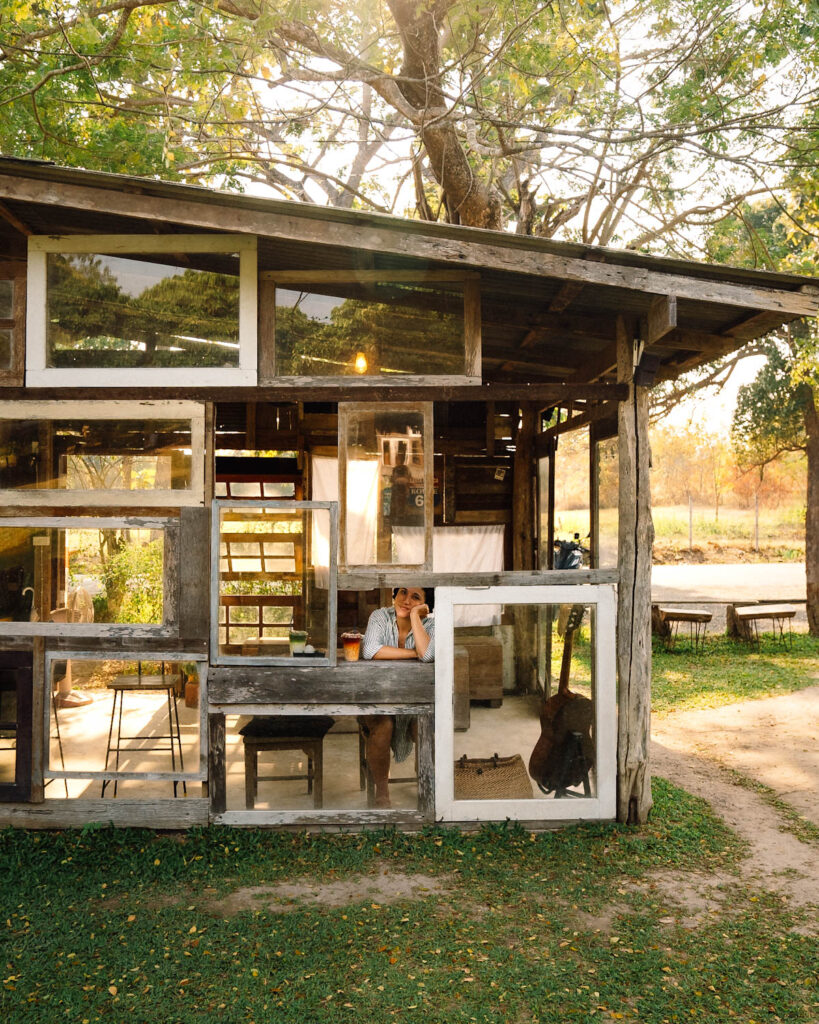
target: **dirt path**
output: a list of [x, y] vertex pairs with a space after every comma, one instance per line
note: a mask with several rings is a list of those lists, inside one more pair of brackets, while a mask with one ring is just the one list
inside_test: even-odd
[[746, 882], [783, 894], [794, 905], [819, 904], [819, 850], [816, 844], [803, 842], [783, 829], [784, 817], [755, 791], [739, 784], [732, 771], [769, 787], [803, 817], [819, 826], [819, 685], [797, 693], [719, 708], [679, 712], [654, 720], [652, 727], [652, 771], [707, 800], [728, 825], [749, 843], [751, 852], [742, 867]]

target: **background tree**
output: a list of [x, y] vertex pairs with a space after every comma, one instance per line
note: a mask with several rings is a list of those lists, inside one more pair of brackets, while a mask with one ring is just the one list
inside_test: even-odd
[[816, 6], [769, 0], [750, 9], [738, 0], [643, 0], [617, 8], [599, 0], [578, 4], [517, 0], [489, 4], [470, 0], [218, 0], [214, 6], [191, 0], [56, 0], [48, 4], [0, 0], [0, 145], [7, 152], [86, 166], [241, 186], [252, 181], [287, 197], [405, 213], [492, 228], [513, 220], [518, 231], [596, 243], [692, 250], [701, 227], [734, 210], [742, 199], [776, 190], [786, 172], [815, 161], [818, 141], [810, 125], [818, 88], [813, 60], [819, 16]]

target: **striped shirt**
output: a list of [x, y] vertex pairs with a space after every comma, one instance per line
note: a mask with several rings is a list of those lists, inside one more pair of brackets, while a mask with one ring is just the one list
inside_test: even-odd
[[[394, 607], [377, 609], [370, 616], [362, 644], [362, 658], [370, 661], [383, 646], [400, 647], [398, 636], [398, 627], [396, 614]], [[422, 620], [422, 624], [429, 637], [430, 642], [425, 653], [419, 660], [425, 662], [434, 661], [434, 616], [428, 616]], [[415, 638], [411, 628], [404, 644], [405, 649], [415, 649]]]

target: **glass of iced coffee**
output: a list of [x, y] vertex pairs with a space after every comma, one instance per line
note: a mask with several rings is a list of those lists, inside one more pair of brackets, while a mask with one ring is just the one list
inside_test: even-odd
[[362, 637], [361, 633], [357, 631], [350, 631], [342, 634], [341, 637], [345, 661], [353, 662], [359, 660], [360, 654], [360, 648]]

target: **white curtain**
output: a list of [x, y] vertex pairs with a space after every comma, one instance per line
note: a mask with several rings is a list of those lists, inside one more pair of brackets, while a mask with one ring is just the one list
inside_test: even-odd
[[[501, 572], [503, 568], [503, 551], [504, 529], [502, 525], [458, 526], [438, 527], [433, 530], [433, 571], [437, 573], [456, 572]], [[502, 609], [500, 605], [458, 606], [454, 609], [454, 626], [494, 626], [500, 624]]]
[[[376, 533], [378, 505], [378, 461], [349, 460], [347, 470], [347, 563], [353, 565], [375, 565], [376, 551]], [[312, 496], [315, 501], [338, 501], [338, 459], [315, 455], [312, 460]], [[314, 551], [324, 553], [322, 564], [329, 564], [329, 538], [326, 534], [326, 527], [323, 518], [314, 522]]]

